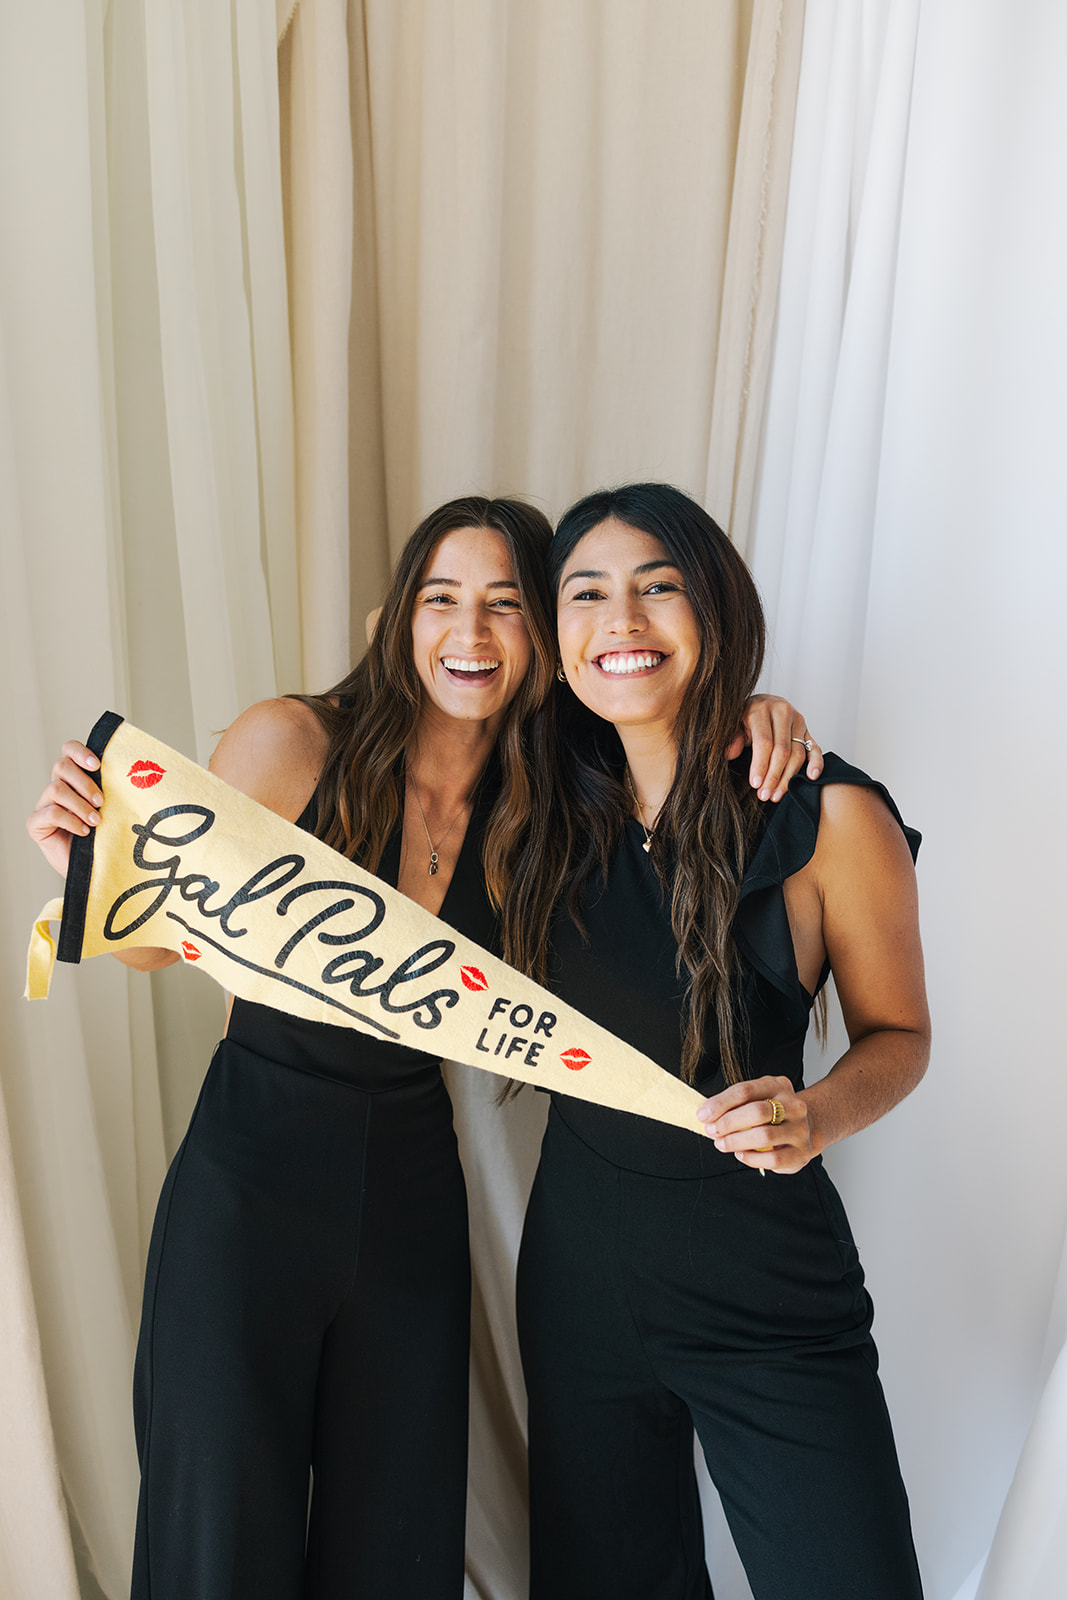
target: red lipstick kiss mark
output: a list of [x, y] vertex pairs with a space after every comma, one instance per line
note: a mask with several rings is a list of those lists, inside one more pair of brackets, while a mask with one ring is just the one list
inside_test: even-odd
[[181, 950], [185, 959], [189, 961], [195, 961], [200, 959], [202, 952], [193, 944], [187, 940], [183, 940], [181, 946]]
[[165, 774], [165, 770], [155, 762], [149, 761], [137, 761], [131, 767], [127, 775], [132, 784], [141, 789], [147, 789], [157, 784]]
[[480, 970], [473, 966], [466, 966], [461, 968], [461, 979], [466, 988], [472, 991], [481, 991], [488, 988], [488, 981]]
[[561, 1059], [566, 1067], [575, 1071], [581, 1070], [590, 1062], [591, 1058], [587, 1052], [575, 1046], [561, 1053]]

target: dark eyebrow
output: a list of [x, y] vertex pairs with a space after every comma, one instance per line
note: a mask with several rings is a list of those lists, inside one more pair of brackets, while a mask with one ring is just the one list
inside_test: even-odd
[[[460, 580], [444, 577], [432, 577], [421, 582], [419, 586], [419, 590], [432, 586], [446, 586], [454, 588], [462, 588]], [[518, 590], [519, 586], [516, 580], [496, 580], [489, 583], [486, 587], [493, 590], [505, 588]]]
[[[644, 575], [650, 572], [667, 568], [681, 572], [677, 564], [669, 560], [657, 559], [640, 565], [633, 569], [634, 576]], [[606, 579], [609, 575], [605, 571], [583, 570], [568, 573], [561, 582], [565, 584], [577, 579]]]

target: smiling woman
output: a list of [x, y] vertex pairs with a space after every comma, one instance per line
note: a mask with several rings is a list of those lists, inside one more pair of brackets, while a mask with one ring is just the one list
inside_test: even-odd
[[[279, 1600], [361, 1593], [459, 1600], [463, 1589], [470, 1291], [466, 1196], [438, 1057], [238, 999], [160, 1200], [148, 1263], [134, 1402], [142, 1475], [132, 1596], [145, 1600], [226, 1600], [236, 1594]], [[542, 564], [551, 529], [539, 511], [518, 502], [462, 499], [431, 513], [404, 547], [365, 660], [328, 694], [252, 706], [225, 733], [210, 765], [220, 777], [353, 858], [484, 947], [497, 940], [488, 884], [504, 882], [530, 806], [522, 728], [548, 689], [555, 657]], [[71, 842], [101, 820], [96, 758], [82, 745], [68, 745], [28, 827], [54, 864], [64, 871]], [[156, 968], [177, 958], [170, 951], [133, 952], [129, 964]]]
[[428, 572], [419, 585], [412, 620], [414, 662], [427, 695], [427, 708], [436, 707], [444, 716], [482, 721], [494, 738], [503, 714], [527, 673], [532, 655], [530, 636], [523, 618], [523, 605], [511, 555], [503, 538], [492, 530], [466, 526], [444, 536], [434, 552]]
[[580, 699], [608, 721], [640, 722], [646, 729], [645, 738], [654, 738], [657, 727], [669, 736], [680, 696], [701, 658], [701, 637], [681, 570], [661, 547], [653, 550], [648, 536], [610, 517], [582, 540], [580, 559], [567, 568], [560, 586], [558, 606], [558, 636], [565, 675]]
[[[755, 1594], [807, 1600], [919, 1600], [921, 1589], [891, 1431], [876, 1373], [871, 1304], [841, 1202], [821, 1166], [820, 1151], [880, 1117], [922, 1077], [929, 1045], [910, 834], [881, 786], [835, 757], [793, 783], [779, 807], [763, 808], [731, 755], [734, 727], [761, 665], [765, 629], [756, 587], [730, 541], [698, 505], [667, 485], [640, 484], [587, 497], [563, 517], [550, 550], [562, 670], [573, 693], [542, 717], [541, 773], [554, 774], [556, 831], [517, 874], [532, 939], [549, 927], [549, 981], [559, 994], [706, 1095], [691, 1136], [555, 1093], [524, 1231], [519, 1276], [520, 1336], [529, 1397], [531, 1600], [641, 1599], [704, 1600], [709, 1595], [692, 1450], [696, 1430]], [[823, 1081], [805, 1088], [802, 1049], [813, 997], [833, 969], [851, 1044]]]

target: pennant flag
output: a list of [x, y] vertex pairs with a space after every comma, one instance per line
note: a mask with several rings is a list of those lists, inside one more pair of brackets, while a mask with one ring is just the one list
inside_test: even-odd
[[[101, 823], [87, 836], [73, 839], [65, 896], [46, 905], [31, 934], [26, 994], [30, 999], [47, 997], [55, 959], [68, 962], [136, 946], [167, 947], [237, 996], [316, 1021], [339, 1024], [439, 1056], [697, 1132], [700, 1094], [364, 869], [109, 711], [97, 722], [87, 743], [103, 763], [96, 779], [105, 797]], [[48, 925], [60, 919], [58, 946]]]

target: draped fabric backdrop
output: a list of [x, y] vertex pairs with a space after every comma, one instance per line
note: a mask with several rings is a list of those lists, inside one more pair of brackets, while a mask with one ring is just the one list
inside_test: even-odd
[[[554, 515], [576, 494], [605, 481], [665, 476], [703, 498], [754, 564], [775, 633], [767, 680], [803, 705], [821, 739], [877, 772], [928, 836], [919, 865], [937, 1044], [929, 1079], [885, 1122], [831, 1153], [872, 1278], [880, 1343], [930, 1600], [1052, 1600], [1067, 1562], [1067, 1183], [1058, 1142], [1067, 1100], [1051, 997], [1062, 983], [1064, 939], [1053, 910], [1063, 831], [1045, 822], [1067, 779], [1057, 733], [1064, 496], [1063, 95], [1067, 16], [1050, 0], [374, 0], [39, 0], [0, 9], [0, 597], [11, 692], [1, 712], [11, 775], [3, 793], [0, 1083], [0, 1592], [28, 1600], [120, 1600], [126, 1590], [136, 1482], [128, 1392], [143, 1259], [156, 1195], [220, 1025], [219, 997], [180, 969], [140, 979], [113, 963], [62, 973], [46, 1007], [19, 998], [27, 925], [53, 885], [20, 829], [59, 745], [109, 704], [201, 760], [241, 704], [278, 691], [326, 685], [347, 670], [394, 553], [424, 510], [460, 492], [528, 494]], [[515, 1600], [525, 1591], [523, 1403], [511, 1314], [512, 1266], [544, 1108], [532, 1093], [498, 1110], [487, 1079], [449, 1069], [471, 1199], [475, 1286], [468, 1594]], [[718, 1600], [745, 1600], [747, 1589], [706, 1479], [709, 1549]]]
[[[876, 1329], [929, 1594], [968, 1600], [996, 1529], [980, 1600], [1053, 1600], [1067, 1568], [1067, 1378], [1064, 1361], [1041, 1395], [1067, 1334], [1067, 1175], [1059, 1148], [1067, 1102], [1062, 1031], [1052, 997], [1062, 990], [1067, 948], [1057, 902], [1067, 866], [1063, 829], [1045, 819], [1064, 791], [1067, 762], [1056, 728], [1063, 687], [1062, 613], [1067, 584], [1063, 265], [1067, 251], [1067, 199], [1060, 173], [1067, 109], [1058, 85], [1067, 50], [1067, 14], [1053, 2], [1018, 6], [965, 0], [808, 1], [778, 324], [757, 512], [747, 552], [767, 598], [776, 643], [767, 674], [805, 706], [823, 738], [882, 776], [926, 837], [918, 869], [935, 1040], [930, 1074], [920, 1090], [885, 1121], [831, 1153], [829, 1164], [844, 1190], [877, 1303]], [[1001, 1510], [1034, 1412], [1036, 1427], [998, 1528]]]
[[[399, 6], [388, 0], [279, 0], [282, 20], [292, 17], [280, 55], [296, 399], [297, 475], [302, 522], [302, 581], [305, 669], [315, 683], [336, 680], [362, 645], [364, 616], [378, 601], [389, 563], [421, 515], [443, 500], [469, 491], [526, 494], [555, 514], [591, 484], [646, 474], [677, 481], [708, 502], [724, 524], [749, 515], [774, 314], [803, 7], [778, 0], [414, 0]], [[350, 572], [350, 633], [338, 578]]]
[[201, 760], [242, 705], [299, 682], [292, 413], [279, 150], [275, 14], [256, 0], [38, 0], [1, 7], [0, 73], [0, 610], [9, 689], [0, 712], [8, 775], [3, 794], [0, 1075], [13, 1159], [0, 1143], [0, 1258], [5, 1269], [0, 1331], [0, 1593], [25, 1600], [64, 1600], [77, 1592], [64, 1496], [72, 1526], [83, 1597], [127, 1593], [137, 1478], [130, 1409], [130, 1379], [147, 1235], [167, 1159], [180, 1138], [222, 1018], [221, 996], [171, 970], [143, 982], [113, 962], [65, 975], [52, 1004], [31, 1007], [21, 999], [27, 920], [56, 882], [19, 832], [64, 737], [82, 736], [109, 705]]

